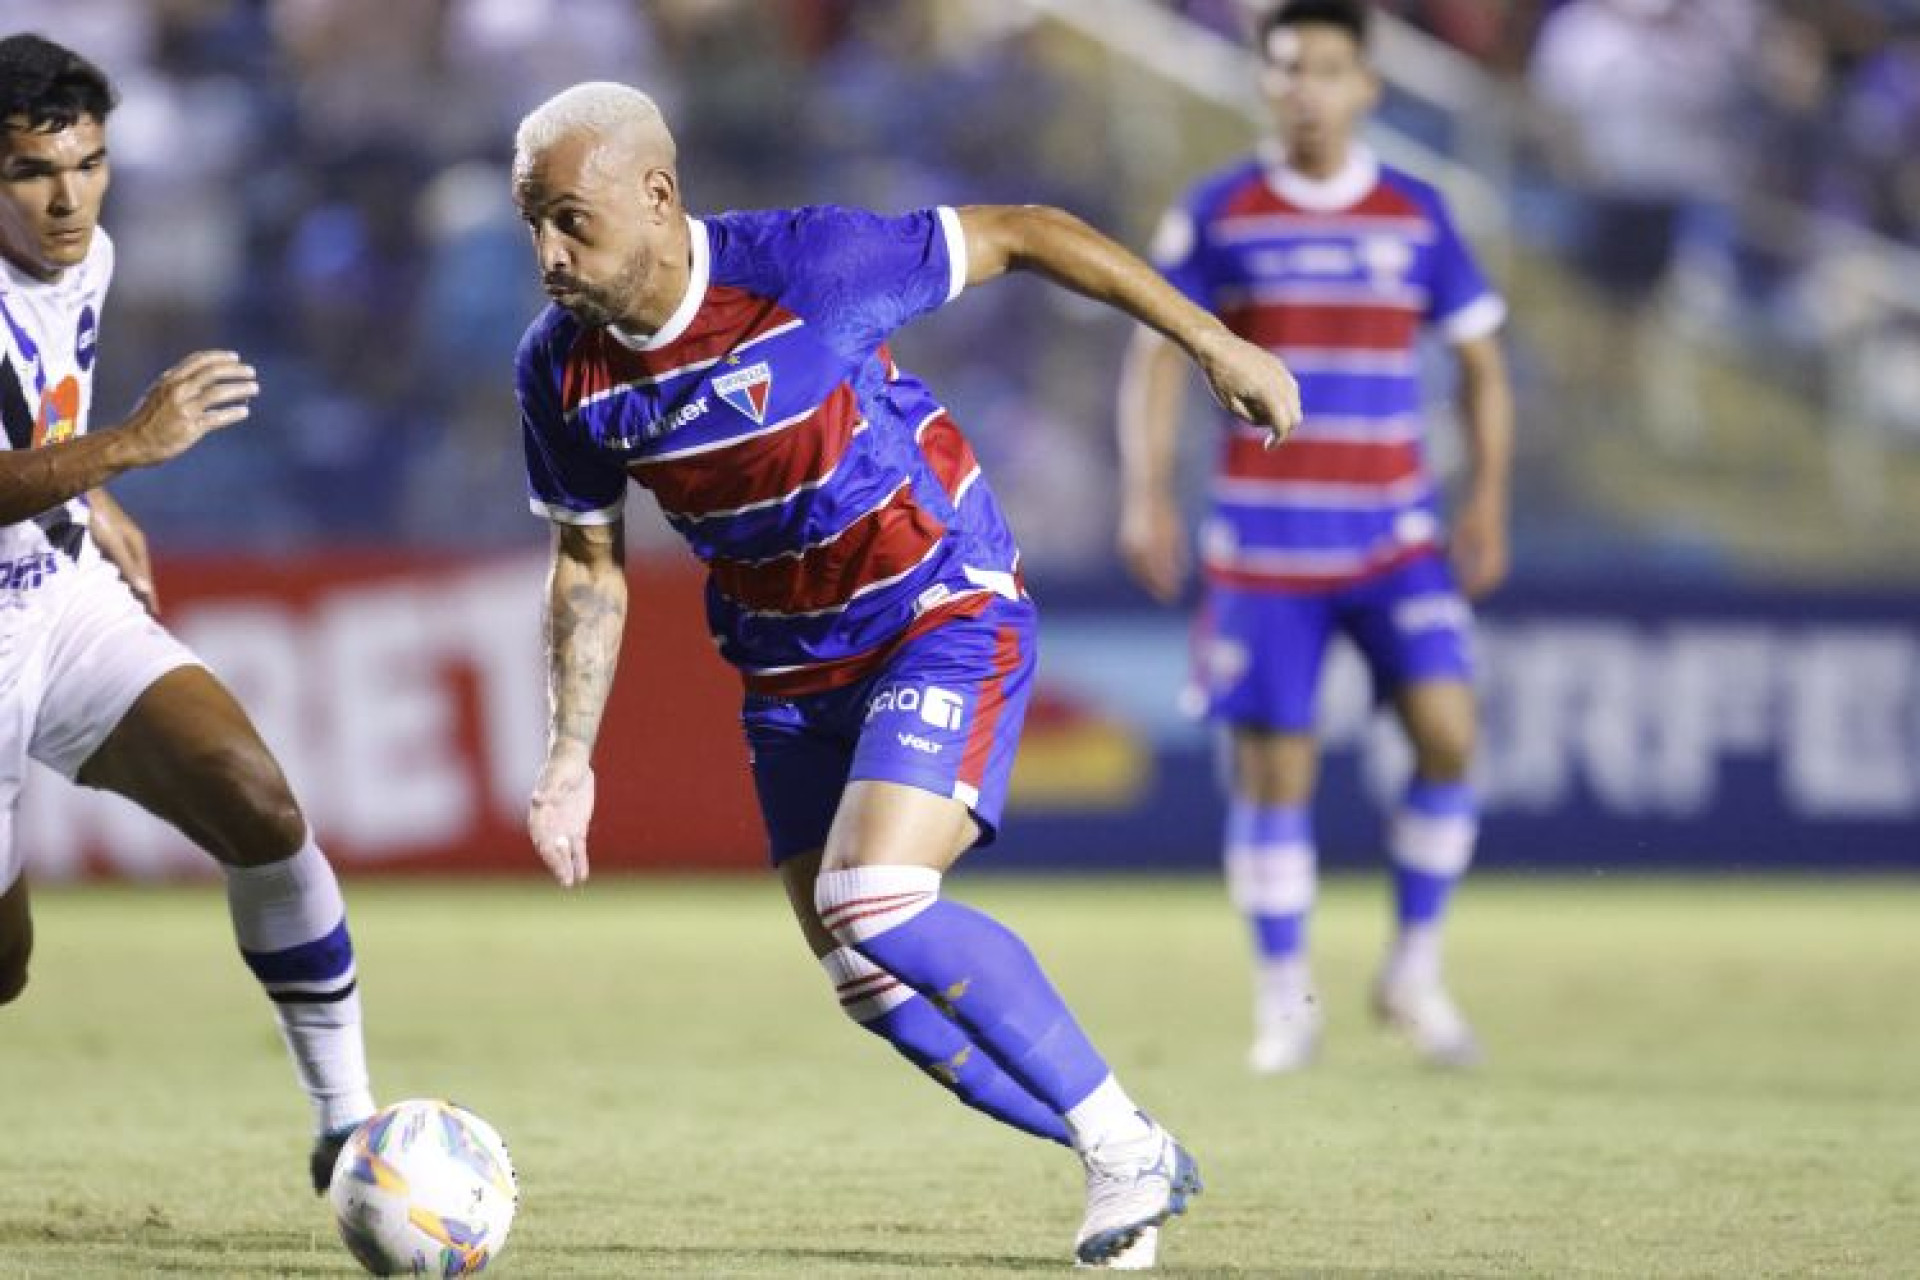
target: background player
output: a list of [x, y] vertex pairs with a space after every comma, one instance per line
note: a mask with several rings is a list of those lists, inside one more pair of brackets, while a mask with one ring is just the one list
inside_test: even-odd
[[[1237, 423], [1225, 431], [1201, 551], [1207, 594], [1197, 658], [1212, 715], [1231, 729], [1231, 791], [1225, 858], [1232, 897], [1252, 925], [1259, 959], [1252, 1067], [1266, 1073], [1298, 1068], [1315, 1052], [1322, 1024], [1306, 961], [1306, 926], [1316, 887], [1309, 809], [1317, 768], [1313, 705], [1327, 643], [1339, 631], [1360, 647], [1380, 696], [1391, 701], [1414, 746], [1414, 774], [1390, 826], [1399, 933], [1375, 987], [1375, 1009], [1436, 1063], [1462, 1066], [1478, 1057], [1476, 1041], [1441, 982], [1439, 931], [1450, 891], [1471, 860], [1477, 813], [1468, 780], [1476, 723], [1468, 648], [1469, 611], [1455, 584], [1477, 598], [1506, 575], [1511, 401], [1497, 331], [1505, 318], [1434, 189], [1384, 165], [1354, 135], [1380, 94], [1366, 55], [1367, 10], [1352, 0], [1291, 0], [1266, 19], [1260, 34], [1265, 89], [1278, 125], [1278, 147], [1201, 181], [1163, 222], [1154, 256], [1176, 284], [1244, 337], [1284, 356], [1299, 376], [1306, 417], [1296, 442], [1274, 453]], [[1183, 377], [1178, 351], [1157, 333], [1141, 331], [1128, 354], [1119, 414], [1124, 492], [1121, 545], [1130, 570], [1157, 599], [1175, 601], [1187, 568], [1186, 540], [1174, 485], [1174, 437]], [[1472, 472], [1446, 544], [1423, 448], [1416, 340], [1423, 325], [1435, 326], [1456, 354]]]
[[1029, 268], [1155, 325], [1199, 364], [1222, 403], [1282, 438], [1298, 416], [1293, 381], [1277, 360], [1234, 336], [1125, 251], [1057, 209], [935, 208], [893, 219], [832, 207], [688, 218], [682, 202], [672, 137], [648, 97], [623, 86], [592, 83], [559, 94], [520, 125], [513, 188], [553, 302], [526, 333], [516, 367], [533, 508], [556, 523], [549, 620], [552, 709], [548, 755], [531, 803], [530, 831], [538, 853], [564, 885], [584, 880], [594, 784], [588, 761], [610, 686], [626, 613], [622, 507], [630, 477], [648, 488], [709, 569], [708, 621], [721, 653], [744, 676], [746, 731], [773, 856], [800, 924], [849, 1013], [981, 1110], [1032, 1133], [1073, 1143], [1086, 1165], [1087, 1212], [1075, 1244], [1080, 1262], [1100, 1264], [1128, 1254], [1198, 1186], [1197, 1170], [1176, 1141], [1134, 1107], [1018, 937], [990, 917], [939, 896], [943, 873], [966, 848], [995, 835], [1035, 661], [1033, 605], [1020, 585], [1018, 552], [966, 441], [927, 388], [895, 365], [884, 343], [896, 328], [1012, 268]]
[[103, 73], [71, 51], [33, 35], [0, 39], [0, 417], [7, 437], [0, 451], [0, 1004], [16, 1000], [26, 985], [33, 933], [20, 854], [12, 840], [13, 813], [29, 756], [87, 786], [115, 791], [174, 825], [222, 864], [235, 932], [245, 960], [268, 993], [320, 1131], [309, 1162], [315, 1189], [324, 1189], [341, 1137], [371, 1111], [353, 952], [338, 886], [272, 756], [228, 691], [148, 613], [134, 593], [153, 598], [144, 537], [100, 486], [125, 471], [165, 463], [208, 433], [243, 421], [258, 390], [254, 371], [231, 352], [199, 351], [162, 375], [123, 424], [89, 434], [92, 381], [102, 309], [113, 266], [113, 246], [97, 222], [110, 177], [105, 124], [116, 98]]

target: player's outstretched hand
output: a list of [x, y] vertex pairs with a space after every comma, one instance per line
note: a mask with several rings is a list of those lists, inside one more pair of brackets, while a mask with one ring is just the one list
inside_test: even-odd
[[256, 370], [232, 351], [203, 351], [192, 354], [162, 374], [148, 391], [122, 428], [137, 442], [139, 465], [156, 465], [182, 453], [209, 432], [241, 422], [250, 415], [250, 403], [260, 391]]
[[1287, 367], [1269, 352], [1222, 329], [1196, 352], [1196, 360], [1216, 401], [1226, 410], [1268, 432], [1268, 448], [1283, 442], [1303, 419], [1299, 387]]
[[586, 835], [594, 807], [595, 788], [592, 770], [583, 762], [549, 760], [537, 780], [529, 806], [528, 830], [536, 852], [561, 885], [569, 888], [586, 881], [589, 869]]

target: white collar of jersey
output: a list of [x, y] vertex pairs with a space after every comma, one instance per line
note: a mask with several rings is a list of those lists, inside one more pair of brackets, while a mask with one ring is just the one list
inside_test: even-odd
[[679, 339], [689, 327], [705, 298], [710, 280], [710, 255], [709, 234], [704, 224], [695, 218], [687, 216], [691, 246], [691, 268], [686, 292], [666, 322], [654, 334], [642, 338], [610, 324], [609, 331], [616, 340], [631, 349], [641, 351], [658, 350]]
[[1347, 161], [1340, 171], [1325, 179], [1311, 178], [1288, 167], [1283, 154], [1276, 145], [1263, 151], [1266, 181], [1274, 192], [1299, 208], [1316, 213], [1338, 212], [1357, 204], [1377, 185], [1380, 175], [1379, 161], [1372, 149], [1357, 140], [1350, 147]]

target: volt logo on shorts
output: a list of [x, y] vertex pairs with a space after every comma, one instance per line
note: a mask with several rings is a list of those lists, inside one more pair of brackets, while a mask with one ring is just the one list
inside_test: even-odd
[[920, 735], [901, 731], [896, 737], [902, 746], [930, 755], [939, 755], [943, 749], [942, 745]]
[[867, 708], [867, 721], [884, 712], [918, 713], [921, 720], [937, 729], [951, 731], [958, 730], [965, 716], [965, 698], [958, 693], [936, 686], [888, 686], [873, 697]]

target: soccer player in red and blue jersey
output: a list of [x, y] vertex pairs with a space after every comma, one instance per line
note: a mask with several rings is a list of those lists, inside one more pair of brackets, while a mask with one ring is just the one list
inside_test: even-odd
[[[1433, 188], [1383, 164], [1355, 135], [1380, 93], [1366, 54], [1366, 9], [1354, 0], [1291, 0], [1262, 24], [1263, 85], [1279, 124], [1275, 149], [1201, 181], [1164, 220], [1153, 255], [1175, 284], [1248, 340], [1282, 356], [1298, 377], [1306, 416], [1295, 441], [1275, 452], [1237, 423], [1226, 423], [1199, 553], [1207, 593], [1196, 652], [1196, 683], [1231, 736], [1231, 791], [1225, 857], [1231, 895], [1252, 926], [1259, 960], [1252, 1067], [1271, 1074], [1301, 1067], [1317, 1048], [1322, 1023], [1306, 963], [1306, 923], [1315, 895], [1315, 851], [1308, 812], [1317, 768], [1315, 701], [1323, 657], [1336, 632], [1357, 644], [1381, 699], [1391, 702], [1414, 747], [1414, 774], [1389, 825], [1399, 924], [1396, 942], [1374, 988], [1375, 1011], [1438, 1065], [1467, 1065], [1479, 1057], [1476, 1041], [1440, 979], [1440, 926], [1451, 889], [1471, 861], [1477, 814], [1468, 774], [1476, 727], [1465, 600], [1493, 589], [1505, 575], [1511, 401], [1497, 334], [1505, 315]], [[1125, 492], [1120, 545], [1133, 574], [1164, 602], [1177, 599], [1189, 559], [1173, 485], [1175, 421], [1182, 384], [1177, 350], [1143, 329], [1128, 356], [1119, 415]], [[1436, 330], [1456, 355], [1472, 474], [1447, 536], [1426, 458], [1417, 344], [1424, 327]]]
[[1083, 1264], [1138, 1263], [1158, 1228], [1200, 1186], [1193, 1162], [1167, 1132], [1136, 1109], [1018, 937], [988, 916], [941, 896], [942, 873], [969, 847], [994, 837], [1032, 680], [1036, 623], [1013, 538], [964, 436], [928, 388], [896, 364], [886, 344], [895, 329], [1010, 269], [1025, 268], [1128, 312], [1192, 355], [1222, 403], [1278, 441], [1298, 420], [1297, 388], [1279, 360], [1237, 337], [1120, 247], [1059, 210], [1020, 207], [934, 208], [892, 218], [832, 206], [689, 218], [682, 203], [673, 139], [651, 100], [627, 86], [590, 83], [566, 91], [527, 116], [517, 134], [513, 186], [552, 303], [527, 331], [515, 367], [533, 509], [555, 524], [548, 630], [552, 710], [547, 757], [530, 805], [529, 830], [537, 851], [563, 885], [584, 881], [595, 780], [589, 763], [625, 621], [621, 509], [631, 481], [646, 487], [709, 571], [706, 618], [719, 650], [745, 682], [744, 725], [773, 857], [802, 928], [849, 1014], [978, 1110], [1025, 1131], [1074, 1146], [1086, 1170], [1087, 1208], [1075, 1249]]

